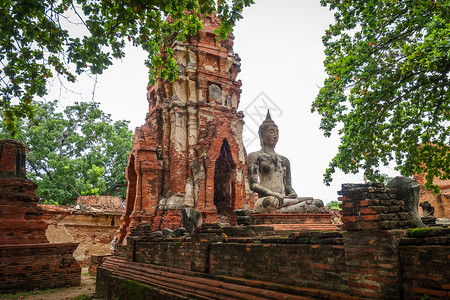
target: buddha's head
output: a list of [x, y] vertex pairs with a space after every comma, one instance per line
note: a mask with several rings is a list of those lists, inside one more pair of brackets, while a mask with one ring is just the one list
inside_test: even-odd
[[278, 127], [271, 118], [269, 110], [268, 110], [266, 118], [260, 126], [258, 132], [260, 140], [261, 146], [266, 146], [272, 148], [274, 148], [278, 140]]

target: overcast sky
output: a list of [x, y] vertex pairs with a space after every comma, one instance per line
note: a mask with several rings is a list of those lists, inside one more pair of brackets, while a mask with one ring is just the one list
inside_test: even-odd
[[[280, 135], [276, 151], [290, 159], [292, 171], [293, 187], [299, 196], [313, 196], [327, 201], [336, 200], [342, 183], [351, 182], [363, 182], [363, 175], [345, 175], [337, 172], [330, 188], [323, 185], [323, 174], [330, 161], [337, 151], [339, 139], [336, 135], [326, 139], [319, 129], [320, 119], [316, 113], [311, 113], [311, 104], [317, 95], [325, 77], [323, 64], [324, 50], [321, 40], [323, 34], [333, 20], [333, 14], [326, 8], [320, 7], [320, 0], [290, 1], [256, 0], [254, 5], [244, 11], [244, 18], [238, 22], [234, 32], [235, 37], [234, 50], [241, 57], [241, 71], [237, 78], [242, 80], [242, 88], [241, 101], [238, 110], [244, 110], [246, 126], [244, 133], [244, 143], [248, 153], [259, 150], [259, 141], [255, 137], [261, 116], [265, 116], [265, 107], [271, 107], [272, 118], [279, 127]], [[130, 120], [130, 130], [143, 124], [148, 107], [146, 96], [146, 88], [148, 80], [147, 70], [144, 65], [145, 52], [130, 46], [123, 61], [115, 61], [114, 65], [98, 77], [94, 100], [101, 103], [101, 109], [110, 114], [114, 120]], [[71, 104], [75, 101], [91, 101], [94, 83], [90, 78], [79, 78], [78, 84], [67, 86], [76, 93], [61, 90], [60, 104], [64, 106]], [[59, 98], [59, 88], [55, 85], [47, 99]]]

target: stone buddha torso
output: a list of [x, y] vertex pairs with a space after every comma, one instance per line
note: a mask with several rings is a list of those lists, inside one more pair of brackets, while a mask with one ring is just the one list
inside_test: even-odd
[[[257, 173], [260, 181], [260, 185], [272, 191], [280, 194], [285, 195], [286, 173], [289, 167], [289, 163], [288, 159], [280, 155], [274, 154], [268, 154], [261, 150], [261, 151], [251, 153], [248, 158], [254, 168], [258, 168], [251, 173]], [[264, 193], [258, 193], [259, 197], [268, 196]]]
[[291, 185], [291, 172], [289, 160], [285, 157], [278, 154], [274, 151], [275, 146], [278, 140], [278, 126], [272, 121], [269, 112], [266, 119], [260, 126], [259, 133], [262, 147], [260, 151], [250, 153], [248, 156], [248, 169], [250, 189], [258, 194], [258, 199], [255, 203], [254, 211], [259, 212], [287, 211], [291, 212], [296, 211], [305, 211], [305, 208], [315, 208], [323, 206], [323, 201], [309, 197], [298, 198]]

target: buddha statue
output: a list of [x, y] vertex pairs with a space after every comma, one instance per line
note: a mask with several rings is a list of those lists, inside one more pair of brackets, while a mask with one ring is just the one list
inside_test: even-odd
[[322, 200], [309, 197], [298, 197], [291, 185], [291, 172], [289, 160], [285, 157], [280, 155], [275, 152], [275, 147], [278, 141], [278, 127], [271, 118], [269, 110], [265, 119], [259, 128], [259, 135], [261, 143], [261, 151], [253, 152], [248, 155], [248, 172], [250, 189], [258, 194], [258, 198], [253, 209], [258, 213], [279, 211], [282, 212], [310, 212], [324, 206]]

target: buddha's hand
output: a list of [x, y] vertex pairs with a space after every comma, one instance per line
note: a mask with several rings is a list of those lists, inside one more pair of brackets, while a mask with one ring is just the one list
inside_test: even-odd
[[283, 205], [283, 201], [285, 197], [282, 194], [274, 192], [270, 195], [273, 196], [277, 198], [279, 203], [279, 207], [281, 207]]
[[275, 197], [279, 200], [283, 200], [285, 198], [282, 194], [274, 192], [273, 191], [270, 195], [270, 196], [274, 196]]

